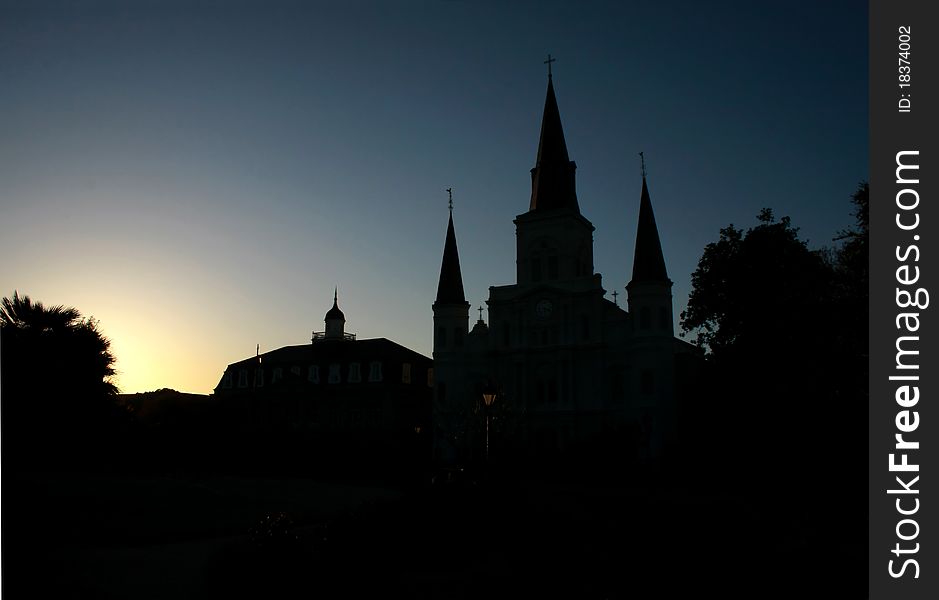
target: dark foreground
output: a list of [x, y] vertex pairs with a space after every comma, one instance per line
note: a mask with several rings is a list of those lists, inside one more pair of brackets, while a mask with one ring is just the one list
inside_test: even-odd
[[[866, 592], [866, 522], [848, 523], [833, 505], [814, 517], [793, 509], [767, 491], [757, 493], [744, 486], [707, 491], [650, 476], [599, 485], [587, 478], [559, 480], [456, 475], [451, 481], [396, 487], [330, 482], [298, 478], [271, 479], [223, 476], [129, 477], [71, 474], [32, 476], [17, 482], [5, 478], [3, 501], [3, 592], [6, 597], [133, 598], [405, 598], [554, 597], [558, 598], [785, 597], [863, 597]], [[844, 541], [855, 525], [854, 543]]]

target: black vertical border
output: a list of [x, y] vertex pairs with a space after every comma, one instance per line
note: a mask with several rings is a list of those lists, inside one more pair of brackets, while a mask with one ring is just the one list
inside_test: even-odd
[[[939, 358], [937, 354], [939, 299], [939, 263], [936, 252], [939, 229], [939, 158], [936, 121], [939, 104], [936, 82], [939, 78], [939, 56], [936, 51], [939, 27], [934, 1], [871, 0], [869, 13], [870, 175], [870, 317], [869, 476], [869, 595], [872, 600], [939, 598], [939, 536], [936, 532], [939, 501], [937, 490], [939, 443]], [[920, 368], [903, 374], [918, 373], [920, 398], [915, 408], [921, 420], [917, 429], [903, 437], [920, 442], [920, 450], [907, 451], [910, 462], [920, 464], [918, 473], [891, 473], [888, 467], [889, 454], [903, 452], [895, 449], [896, 415], [902, 408], [894, 399], [899, 382], [888, 380], [896, 371], [897, 338], [901, 335], [919, 335], [916, 360]], [[905, 289], [926, 288], [931, 295], [927, 309], [900, 309], [896, 302], [897, 268], [903, 264], [919, 266], [921, 279]], [[918, 149], [919, 183], [913, 186], [896, 184], [896, 153]], [[919, 512], [908, 517], [916, 520], [920, 530], [915, 540], [903, 541], [897, 537], [897, 523], [905, 517], [897, 512], [896, 499], [902, 497], [906, 510], [914, 505], [913, 497], [920, 499]], [[899, 88], [899, 27], [910, 26], [910, 88]], [[896, 192], [912, 187], [919, 193], [920, 203], [914, 211], [897, 211]], [[897, 328], [897, 314], [909, 311], [920, 312], [920, 329], [915, 334]], [[920, 223], [916, 231], [903, 231], [896, 226], [897, 212], [919, 213]], [[917, 495], [888, 494], [888, 490], [899, 488], [895, 476], [908, 480], [918, 474]], [[919, 579], [912, 578], [915, 570], [909, 564], [905, 575], [896, 579], [887, 572], [891, 558], [898, 572], [906, 558], [914, 558], [919, 566]], [[920, 248], [919, 262], [897, 260], [897, 247], [904, 251], [912, 244]], [[911, 102], [910, 113], [899, 113], [901, 93], [907, 93]], [[920, 545], [916, 554], [894, 555], [896, 544], [909, 548]], [[901, 531], [908, 536], [916, 529], [908, 522]], [[903, 216], [910, 222], [912, 213]]]

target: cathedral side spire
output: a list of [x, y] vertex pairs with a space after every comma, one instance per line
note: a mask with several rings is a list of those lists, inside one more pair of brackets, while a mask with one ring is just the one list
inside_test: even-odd
[[[529, 211], [563, 208], [572, 208], [579, 212], [579, 208], [576, 197], [575, 174], [576, 164], [569, 158], [553, 85], [553, 80], [549, 72], [547, 91], [535, 168], [531, 169], [532, 179], [532, 191]], [[548, 66], [555, 60], [549, 57]]]
[[649, 339], [656, 339], [669, 344], [674, 333], [672, 298], [671, 290], [672, 282], [668, 277], [647, 183], [644, 155], [640, 154], [642, 175], [642, 186], [632, 274], [632, 280], [626, 285], [629, 312], [632, 316], [634, 335]]
[[669, 281], [666, 270], [664, 258], [645, 176], [645, 165], [643, 156], [642, 169], [643, 173], [639, 215], [632, 275], [632, 282], [661, 281]]
[[450, 202], [450, 212], [443, 257], [440, 274], [436, 299], [436, 303], [445, 304], [462, 304], [466, 302], [465, 298], [458, 252], [452, 214], [452, 193], [449, 188], [447, 193], [451, 193]]

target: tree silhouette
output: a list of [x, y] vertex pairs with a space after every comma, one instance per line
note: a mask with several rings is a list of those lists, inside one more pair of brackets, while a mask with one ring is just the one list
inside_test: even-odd
[[[734, 456], [734, 462], [788, 506], [807, 501], [803, 491], [822, 481], [834, 496], [844, 499], [843, 514], [864, 515], [859, 502], [866, 484], [867, 208], [867, 185], [862, 184], [854, 196], [858, 228], [838, 234], [843, 246], [833, 251], [809, 249], [787, 217], [777, 221], [769, 208], [761, 212], [756, 226], [744, 231], [731, 225], [721, 230], [719, 241], [707, 245], [694, 276], [687, 310], [680, 315], [683, 333], [697, 335], [697, 341], [708, 350], [705, 385], [695, 422], [699, 430], [712, 433], [699, 441], [714, 445], [714, 452]], [[837, 465], [835, 472], [817, 470], [821, 456], [826, 464]]]
[[833, 264], [839, 313], [841, 322], [839, 327], [840, 343], [851, 363], [848, 367], [858, 373], [859, 389], [866, 395], [867, 386], [868, 348], [869, 282], [869, 186], [867, 182], [861, 182], [852, 197], [855, 210], [853, 214], [857, 222], [854, 228], [841, 231], [834, 240], [843, 242], [834, 257]]
[[47, 307], [15, 292], [0, 302], [0, 339], [2, 343], [2, 402], [5, 455], [28, 462], [52, 458], [63, 459], [76, 455], [100, 442], [102, 434], [126, 417], [126, 411], [116, 404], [117, 389], [111, 380], [114, 374], [114, 358], [110, 351], [110, 342], [101, 332], [95, 319], [82, 317], [77, 309], [60, 305]]
[[758, 217], [759, 225], [744, 232], [731, 225], [721, 230], [719, 241], [707, 245], [697, 268], [692, 277], [692, 288], [687, 309], [681, 313], [681, 327], [685, 333], [696, 333], [698, 343], [719, 358], [726, 354], [745, 352], [754, 348], [764, 350], [802, 345], [808, 328], [818, 325], [820, 312], [830, 294], [831, 270], [823, 253], [809, 249], [787, 217], [776, 221], [771, 209], [763, 209]]

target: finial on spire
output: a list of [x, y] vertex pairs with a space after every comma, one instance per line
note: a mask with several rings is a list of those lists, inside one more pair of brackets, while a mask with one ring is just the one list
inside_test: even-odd
[[483, 309], [481, 305], [480, 305], [478, 309], [479, 315], [479, 321], [480, 321], [484, 320], [482, 318]]
[[618, 293], [615, 289], [612, 293], [613, 299], [614, 299], [614, 303], [618, 308], [618, 305], [617, 298], [619, 294]]
[[644, 160], [644, 152], [641, 151], [637, 154], [639, 154], [641, 162], [641, 174], [643, 178], [646, 177], [646, 172]]
[[448, 187], [446, 190], [448, 194], [449, 198], [449, 210], [452, 215], [453, 206], [452, 195], [452, 188]]
[[547, 57], [543, 64], [547, 64], [548, 68], [548, 74], [549, 80], [552, 76], [552, 74], [551, 63], [556, 62], [556, 59], [553, 59], [549, 53]]
[[334, 289], [334, 305], [337, 305], [338, 299], [338, 287], [337, 285]]

